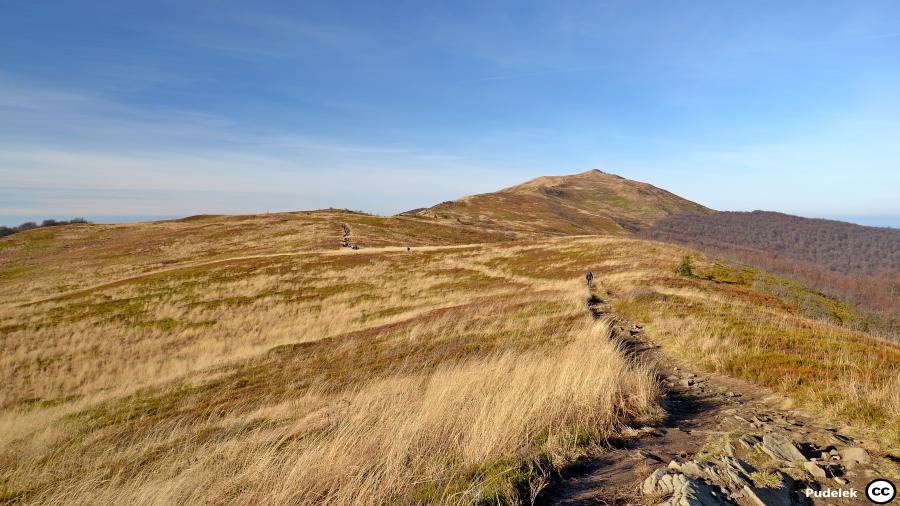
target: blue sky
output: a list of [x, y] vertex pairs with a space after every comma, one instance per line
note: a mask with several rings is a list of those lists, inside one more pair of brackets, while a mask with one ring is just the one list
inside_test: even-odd
[[573, 173], [595, 168], [651, 183], [721, 210], [775, 210], [807, 216], [834, 217], [870, 224], [900, 226], [900, 2], [734, 2], [730, 1], [498, 2], [65, 2], [8, 1], [0, 4], [0, 223], [13, 224], [31, 218], [84, 216], [104, 221], [206, 213], [240, 213], [339, 207], [389, 214], [468, 194], [495, 190], [541, 175]]

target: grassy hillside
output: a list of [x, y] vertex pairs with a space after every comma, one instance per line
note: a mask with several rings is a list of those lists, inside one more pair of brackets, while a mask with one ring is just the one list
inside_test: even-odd
[[861, 328], [875, 331], [900, 340], [900, 229], [868, 227], [836, 221], [804, 218], [777, 213], [756, 211], [751, 213], [737, 212], [720, 212], [703, 215], [675, 215], [659, 220], [641, 233], [642, 237], [676, 243], [702, 250], [707, 253], [749, 263], [805, 282], [825, 292], [852, 302], [860, 309], [868, 313], [866, 319], [855, 322]]
[[[678, 358], [780, 390], [800, 404], [875, 435], [888, 450], [900, 442], [900, 348], [809, 315], [808, 304], [848, 316], [848, 307], [766, 273], [700, 260], [695, 278], [671, 273], [685, 251], [679, 247], [625, 238], [593, 237], [403, 247], [374, 245], [411, 241], [403, 226], [422, 226], [420, 222], [400, 220], [367, 229], [363, 215], [352, 230], [371, 230], [371, 247], [355, 250], [331, 248], [334, 224], [353, 219], [342, 213], [324, 224], [329, 236], [308, 235], [308, 243], [269, 244], [266, 233], [245, 252], [228, 246], [244, 222], [201, 218], [217, 235], [191, 241], [196, 251], [233, 255], [235, 259], [171, 267], [123, 258], [122, 273], [157, 270], [26, 306], [5, 295], [0, 310], [3, 387], [0, 403], [0, 497], [9, 501], [111, 503], [234, 502], [322, 503], [527, 501], [559, 467], [611, 437], [628, 437], [629, 427], [655, 423], [663, 417], [655, 374], [644, 365], [631, 363], [585, 307], [584, 269], [592, 269], [616, 310], [648, 325], [648, 332]], [[84, 251], [102, 251], [104, 239], [72, 239], [83, 231], [68, 229], [58, 236], [81, 246], [67, 251], [53, 238], [34, 238], [60, 262], [80, 262]], [[2, 279], [4, 293], [19, 293], [35, 280], [52, 287], [52, 274], [40, 268]], [[440, 225], [427, 235], [434, 242], [449, 229]], [[445, 241], [465, 243], [471, 236], [449, 234]], [[152, 261], [177, 250], [160, 245]], [[149, 227], [186, 227], [183, 222]]]
[[21, 302], [41, 299], [133, 276], [156, 272], [162, 268], [173, 269], [188, 268], [192, 265], [243, 256], [339, 249], [343, 224], [350, 226], [353, 242], [363, 247], [482, 243], [508, 239], [508, 235], [483, 231], [451, 224], [440, 224], [424, 218], [382, 217], [340, 210], [234, 216], [196, 216], [178, 220], [119, 225], [76, 225], [35, 229], [4, 238], [0, 243], [0, 296], [6, 302]]
[[456, 223], [484, 229], [512, 231], [524, 236], [547, 235], [610, 234], [623, 236], [650, 225], [656, 220], [669, 215], [683, 213], [709, 213], [709, 209], [651, 185], [630, 180], [596, 170], [568, 176], [543, 177], [496, 192], [471, 196], [443, 203], [428, 209], [415, 211], [414, 215], [433, 217], [443, 222]]
[[[4, 498], [67, 502], [76, 499], [102, 503], [227, 501], [308, 503], [434, 500], [453, 496], [460, 502], [525, 493], [547, 471], [572, 459], [587, 446], [620, 433], [625, 426], [652, 422], [660, 417], [655, 380], [648, 370], [628, 363], [583, 306], [584, 293], [574, 273], [580, 270], [579, 252], [563, 244], [505, 245], [324, 252], [255, 258], [167, 272], [23, 308], [4, 306], [2, 428]], [[524, 258], [541, 259], [542, 268], [530, 275], [517, 273]]]
[[[900, 450], [900, 347], [865, 332], [861, 314], [842, 302], [765, 271], [701, 256], [680, 246], [636, 239], [628, 231], [679, 210], [708, 211], [663, 191], [597, 172], [562, 178], [543, 178], [490, 195], [476, 196], [411, 215], [387, 218], [336, 210], [252, 216], [198, 216], [175, 221], [122, 225], [73, 225], [26, 231], [0, 241], [0, 502], [131, 504], [137, 503], [454, 504], [527, 502], [579, 455], [599, 452], [608, 441], [628, 438], [666, 418], [662, 386], [653, 367], [633, 359], [611, 335], [607, 321], [592, 318], [582, 275], [588, 268], [615, 313], [639, 323], [674, 361], [761, 384], [869, 441], [875, 457]], [[673, 269], [687, 253], [696, 257], [692, 276], [675, 275]], [[339, 248], [345, 225], [358, 249]]]

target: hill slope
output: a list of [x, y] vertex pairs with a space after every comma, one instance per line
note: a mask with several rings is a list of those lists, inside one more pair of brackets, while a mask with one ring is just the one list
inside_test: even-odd
[[382, 217], [348, 211], [331, 209], [326, 210], [254, 215], [219, 216], [203, 215], [168, 221], [99, 225], [72, 225], [34, 229], [3, 238], [0, 242], [0, 278], [8, 282], [0, 284], [0, 297], [7, 302], [22, 302], [41, 299], [134, 276], [151, 274], [160, 270], [183, 269], [202, 262], [213, 262], [245, 256], [294, 253], [305, 251], [338, 249], [344, 224], [350, 228], [353, 243], [365, 248], [388, 246], [419, 246], [485, 243], [509, 239], [508, 235], [488, 232], [451, 223], [441, 224], [426, 219], [409, 217]]
[[480, 194], [442, 203], [427, 209], [412, 211], [408, 214], [464, 224], [479, 228], [510, 231], [525, 235], [582, 235], [605, 234], [624, 235], [649, 226], [661, 217], [684, 213], [706, 214], [712, 211], [700, 205], [648, 184], [630, 180], [595, 169], [574, 175], [540, 177], [522, 184], [491, 193]]
[[868, 311], [874, 311], [870, 322], [886, 335], [897, 337], [900, 326], [900, 229], [869, 227], [837, 221], [805, 218], [772, 212], [755, 211], [751, 212], [720, 212], [703, 215], [674, 215], [659, 220], [651, 227], [641, 232], [642, 237], [669, 242], [700, 249], [709, 254], [749, 263], [806, 282], [825, 292], [855, 303]]
[[651, 238], [706, 246], [748, 248], [763, 251], [774, 251], [782, 255], [799, 260], [820, 264], [833, 271], [849, 274], [863, 273], [870, 274], [883, 270], [900, 270], [900, 229], [870, 227], [832, 220], [804, 218], [775, 212], [754, 211], [750, 212], [720, 212], [703, 215], [677, 215], [667, 217], [658, 221], [645, 232]]
[[[613, 439], [641, 445], [642, 437], [673, 413], [672, 390], [648, 364], [634, 358], [617, 337], [639, 329], [610, 324], [609, 316], [619, 315], [643, 327], [641, 335], [683, 373], [706, 371], [751, 381], [782, 394], [868, 444], [873, 463], [843, 475], [854, 486], [862, 486], [869, 471], [888, 477], [900, 438], [900, 347], [834, 322], [853, 313], [844, 304], [762, 271], [722, 264], [698, 255], [692, 277], [675, 276], [672, 269], [689, 250], [675, 245], [616, 236], [509, 238], [508, 228], [491, 230], [428, 214], [387, 218], [331, 210], [254, 216], [198, 216], [170, 222], [56, 227], [0, 239], [0, 476], [0, 503], [469, 504], [528, 502], [567, 465], [587, 455], [609, 463], [608, 442]], [[577, 205], [598, 224], [613, 214], [646, 223], [681, 206], [707, 212], [673, 196], [603, 174], [588, 173], [564, 178], [544, 178], [477, 199], [489, 204], [532, 202], [540, 218], [583, 233], [560, 209]], [[696, 437], [691, 458], [701, 459], [723, 434], [738, 449], [737, 435], [708, 425], [685, 425]], [[780, 472], [778, 462], [757, 451], [759, 469]], [[339, 248], [345, 224], [361, 249]], [[625, 189], [598, 203], [592, 197], [619, 184]], [[798, 484], [816, 482], [801, 469], [791, 469]], [[590, 292], [581, 277], [588, 268], [596, 275]], [[536, 227], [521, 234], [544, 235], [547, 228]], [[823, 320], [809, 313], [836, 315]]]

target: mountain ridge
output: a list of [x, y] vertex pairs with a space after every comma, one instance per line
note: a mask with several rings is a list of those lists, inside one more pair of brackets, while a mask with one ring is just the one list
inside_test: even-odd
[[595, 169], [580, 173], [558, 176], [543, 176], [493, 192], [471, 195], [444, 202], [422, 210], [414, 210], [401, 214], [480, 226], [490, 229], [507, 230], [524, 235], [542, 235], [603, 234], [628, 235], [651, 225], [658, 219], [675, 214], [707, 214], [715, 211], [647, 183], [632, 180]]

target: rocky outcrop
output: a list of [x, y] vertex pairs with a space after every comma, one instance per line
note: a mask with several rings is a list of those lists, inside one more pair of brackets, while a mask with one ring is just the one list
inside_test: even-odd
[[667, 497], [665, 501], [659, 504], [663, 506], [717, 506], [731, 504], [718, 491], [703, 481], [693, 478], [681, 473], [670, 474], [666, 468], [660, 468], [642, 482], [642, 490], [645, 495], [657, 495]]
[[808, 460], [797, 447], [792, 440], [783, 434], [773, 433], [763, 435], [761, 449], [775, 459], [790, 462], [797, 462], [801, 463]]
[[781, 473], [776, 473], [764, 487], [757, 486], [751, 477], [756, 471], [752, 465], [735, 457], [725, 456], [718, 459], [707, 461], [670, 462], [666, 468], [657, 469], [642, 482], [641, 491], [646, 496], [660, 496], [665, 498], [661, 505], [689, 505], [757, 504], [761, 506], [790, 506], [795, 495], [795, 483], [791, 478]]

